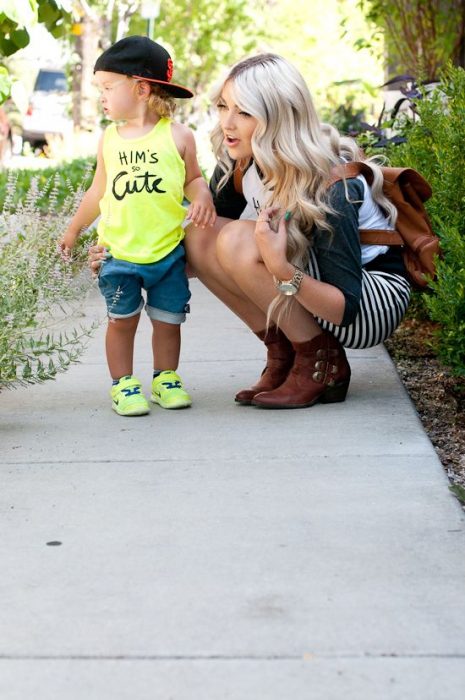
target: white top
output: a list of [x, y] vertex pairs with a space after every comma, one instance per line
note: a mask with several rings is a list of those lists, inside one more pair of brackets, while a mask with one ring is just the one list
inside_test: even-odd
[[243, 178], [242, 183], [243, 194], [247, 202], [246, 206], [239, 218], [241, 219], [256, 220], [261, 209], [266, 207], [266, 192], [254, 162], [246, 171]]
[[[260, 210], [266, 206], [266, 192], [254, 162], [244, 174], [242, 183], [243, 193], [247, 203], [245, 208], [241, 214], [240, 218], [255, 221], [258, 217]], [[362, 174], [356, 178], [362, 181], [364, 189], [364, 199], [359, 210], [359, 229], [381, 229], [394, 230], [393, 226], [389, 223], [378, 204], [373, 199], [370, 188]], [[381, 254], [387, 252], [388, 246], [361, 244], [362, 265], [366, 264]]]
[[[359, 229], [381, 229], [394, 230], [393, 226], [389, 223], [378, 204], [374, 200], [372, 196], [371, 190], [364, 176], [360, 175], [356, 178], [362, 181], [364, 189], [364, 200], [359, 210]], [[374, 259], [379, 255], [387, 252], [388, 246], [361, 244], [362, 264], [363, 266]]]

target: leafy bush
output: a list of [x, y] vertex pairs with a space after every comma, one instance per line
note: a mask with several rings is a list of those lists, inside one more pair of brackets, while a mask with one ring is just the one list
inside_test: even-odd
[[[365, 103], [364, 96], [369, 94], [369, 90], [367, 85], [361, 81], [340, 81], [329, 86], [326, 95], [325, 104], [320, 107], [319, 111], [320, 119], [334, 126], [342, 135], [356, 135], [360, 133], [365, 123], [365, 113], [368, 107]], [[353, 91], [343, 93], [336, 88], [349, 85], [356, 89]]]
[[432, 320], [440, 323], [438, 350], [440, 357], [459, 375], [465, 375], [465, 183], [463, 161], [465, 138], [465, 71], [461, 68], [447, 67], [436, 90], [415, 101], [415, 108], [419, 118], [413, 121], [403, 118], [400, 128], [407, 141], [399, 146], [389, 148], [387, 152], [393, 165], [414, 167], [431, 183], [433, 195], [427, 206], [434, 228], [441, 238], [444, 257], [438, 261], [437, 280], [432, 284], [433, 294], [424, 298]]
[[439, 335], [438, 353], [445, 363], [449, 365], [456, 375], [465, 376], [465, 235], [464, 231], [465, 225], [462, 221], [461, 229], [445, 221], [441, 231], [444, 258], [438, 261], [438, 273], [437, 280], [431, 285], [435, 294], [426, 297], [425, 301], [432, 320], [436, 321], [440, 324]]
[[[95, 164], [95, 158], [80, 158], [67, 163], [63, 163], [58, 167], [52, 167], [39, 170], [14, 170], [15, 184], [15, 190], [8, 205], [12, 209], [25, 200], [30, 189], [33, 180], [38, 184], [36, 191], [38, 195], [35, 207], [38, 212], [47, 213], [50, 209], [50, 202], [48, 198], [49, 183], [53, 179], [55, 195], [54, 206], [60, 207], [69, 196], [71, 190], [77, 190]], [[0, 171], [0, 209], [4, 209], [7, 183], [12, 174], [7, 171]]]
[[[390, 114], [381, 114], [377, 124], [371, 125], [362, 122], [353, 134], [368, 156], [384, 155], [391, 166], [411, 167], [419, 171], [430, 183], [434, 195], [426, 204], [434, 229], [441, 238], [443, 256], [437, 263], [437, 279], [430, 285], [432, 293], [413, 292], [411, 307], [416, 318], [428, 317], [439, 324], [437, 353], [456, 375], [465, 376], [465, 179], [463, 173], [463, 156], [465, 145], [465, 70], [449, 66], [444, 71], [438, 84], [428, 81], [419, 84], [411, 75], [398, 76], [385, 84], [398, 83], [402, 96]], [[352, 115], [352, 105], [345, 109]]]
[[[31, 177], [29, 189], [24, 202], [16, 205], [17, 182], [13, 176], [7, 184], [3, 211], [0, 218], [0, 389], [51, 379], [78, 360], [95, 325], [74, 327], [72, 323], [87, 291], [91, 288], [91, 279], [85, 263], [85, 251], [82, 244], [72, 262], [64, 260], [56, 244], [83, 194], [83, 185], [62, 199], [62, 180], [58, 176], [41, 190], [36, 178]], [[42, 213], [40, 205], [47, 202], [46, 213]]]

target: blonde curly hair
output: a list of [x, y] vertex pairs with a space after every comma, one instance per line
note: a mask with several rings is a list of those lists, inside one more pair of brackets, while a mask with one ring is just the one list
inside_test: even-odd
[[148, 102], [148, 106], [149, 110], [157, 113], [162, 118], [166, 117], [169, 118], [173, 117], [176, 109], [176, 102], [163, 88], [156, 84], [150, 83], [151, 90]]

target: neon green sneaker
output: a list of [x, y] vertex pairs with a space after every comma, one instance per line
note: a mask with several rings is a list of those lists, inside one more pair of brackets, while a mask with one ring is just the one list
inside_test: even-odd
[[189, 395], [183, 387], [182, 381], [178, 374], [170, 369], [162, 372], [152, 380], [152, 390], [151, 401], [158, 404], [162, 407], [168, 409], [177, 409], [191, 406], [192, 401]]
[[142, 386], [138, 379], [132, 376], [125, 376], [118, 383], [111, 388], [112, 408], [118, 414], [124, 416], [138, 416], [150, 413], [150, 407], [142, 391]]

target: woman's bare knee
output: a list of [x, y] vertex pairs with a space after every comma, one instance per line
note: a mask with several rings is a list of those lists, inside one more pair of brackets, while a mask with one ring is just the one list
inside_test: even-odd
[[188, 264], [193, 268], [194, 272], [208, 270], [211, 265], [212, 258], [216, 258], [216, 239], [219, 231], [218, 224], [218, 219], [214, 226], [203, 229], [192, 224], [187, 227], [184, 241], [186, 252], [186, 257]]
[[216, 250], [218, 258], [221, 264], [227, 271], [231, 271], [235, 269], [239, 266], [243, 268], [255, 265], [260, 259], [259, 253], [254, 238], [254, 223], [247, 221], [234, 221], [223, 227], [218, 235], [216, 245]]

